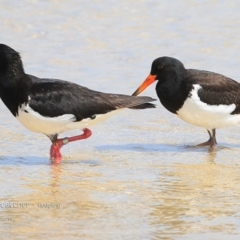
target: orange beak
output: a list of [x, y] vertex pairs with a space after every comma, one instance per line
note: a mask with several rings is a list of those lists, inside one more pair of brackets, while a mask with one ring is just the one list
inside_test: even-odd
[[155, 81], [156, 81], [156, 77], [158, 76], [154, 75], [149, 74], [149, 75], [146, 79], [140, 86], [132, 95], [132, 96], [136, 96], [142, 92], [144, 90], [151, 84]]

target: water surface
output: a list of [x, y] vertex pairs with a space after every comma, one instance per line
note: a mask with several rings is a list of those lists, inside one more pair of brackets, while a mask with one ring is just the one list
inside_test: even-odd
[[[206, 148], [191, 147], [206, 140], [208, 136], [206, 130], [187, 124], [163, 108], [158, 101], [158, 108], [142, 111], [124, 110], [107, 121], [92, 128], [93, 134], [88, 140], [69, 144], [63, 148], [64, 159], [62, 165], [51, 165], [48, 158], [50, 143], [45, 136], [29, 132], [14, 119], [4, 105], [0, 103], [0, 130], [1, 134], [0, 149], [0, 225], [1, 239], [239, 239], [240, 227], [240, 213], [239, 193], [240, 171], [239, 156], [240, 152], [239, 129], [235, 127], [218, 130], [217, 135], [219, 145], [217, 151], [210, 151]], [[196, 68], [219, 72], [239, 81], [240, 47], [239, 17], [240, 1], [189, 1], [146, 1], [142, 0], [114, 1], [100, 0], [40, 1], [36, 0], [8, 1], [0, 0], [1, 41], [20, 52], [27, 72], [40, 77], [50, 77], [68, 80], [100, 91], [132, 94], [149, 73], [152, 60], [161, 56], [171, 56], [180, 59], [187, 68]], [[143, 93], [156, 98], [154, 85]], [[74, 131], [63, 136], [70, 136], [80, 132]]]

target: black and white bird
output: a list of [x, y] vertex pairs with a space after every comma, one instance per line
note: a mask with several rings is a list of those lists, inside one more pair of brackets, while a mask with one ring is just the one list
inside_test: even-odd
[[[138, 97], [116, 94], [111, 94], [95, 91], [73, 83], [61, 80], [53, 79], [42, 79], [25, 73], [21, 59], [20, 54], [8, 46], [0, 43], [0, 96], [3, 102], [20, 123], [28, 129], [34, 132], [42, 133], [48, 136], [52, 142], [50, 150], [50, 157], [54, 163], [60, 163], [62, 158], [60, 151], [61, 147], [69, 142], [88, 138], [92, 134], [88, 127], [97, 123], [106, 118], [112, 111], [124, 108], [143, 109], [156, 107], [151, 102], [156, 100], [150, 97]], [[74, 129], [79, 129], [83, 130], [83, 134], [67, 138], [59, 139], [57, 134]]]
[[216, 129], [240, 124], [240, 83], [234, 80], [220, 74], [212, 72], [192, 69], [185, 69], [184, 65], [177, 59], [169, 57], [161, 57], [154, 60], [152, 64], [150, 74], [140, 86], [133, 94], [134, 97], [139, 94], [152, 83], [158, 80], [156, 87], [156, 92], [160, 101], [165, 108], [187, 122], [206, 129], [210, 137], [208, 141], [200, 144], [197, 146], [206, 146], [215, 147], [217, 143], [216, 138]]

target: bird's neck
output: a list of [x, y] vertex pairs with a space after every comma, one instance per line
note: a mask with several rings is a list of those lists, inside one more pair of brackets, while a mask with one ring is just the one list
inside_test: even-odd
[[1, 75], [0, 73], [0, 97], [5, 104], [15, 117], [18, 113], [18, 109], [25, 101], [26, 103], [28, 98], [27, 94], [29, 87], [29, 81], [26, 74], [23, 73], [22, 75], [16, 75], [12, 74], [8, 75]]
[[163, 106], [168, 110], [173, 113], [176, 113], [182, 106], [188, 95], [188, 93], [184, 86], [184, 82], [183, 82], [185, 74], [185, 71], [180, 74], [173, 74], [164, 79], [159, 80], [156, 86], [156, 91], [159, 98]]
[[13, 84], [18, 81], [19, 78], [21, 78], [21, 76], [25, 74], [22, 62], [19, 56], [16, 55], [10, 59], [1, 59], [0, 62], [0, 84], [3, 86], [15, 85]]

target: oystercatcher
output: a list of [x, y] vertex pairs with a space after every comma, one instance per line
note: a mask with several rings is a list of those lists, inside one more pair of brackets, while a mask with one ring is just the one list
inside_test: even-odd
[[187, 122], [198, 126], [203, 127], [207, 130], [210, 137], [208, 141], [197, 145], [200, 146], [208, 146], [212, 148], [216, 146], [216, 129], [240, 124], [240, 83], [234, 80], [220, 74], [203, 70], [189, 69], [185, 69], [183, 63], [174, 58], [165, 56], [155, 59], [152, 64], [150, 74], [140, 86], [133, 94], [134, 97], [139, 94], [152, 83], [158, 80], [156, 87], [156, 92], [160, 101], [165, 108]]
[[[152, 108], [156, 106], [148, 102], [156, 101], [150, 97], [138, 97], [116, 94], [111, 94], [95, 91], [73, 83], [56, 79], [42, 79], [25, 73], [21, 59], [20, 54], [13, 49], [6, 45], [0, 43], [0, 97], [7, 107], [23, 126], [32, 131], [45, 134], [49, 137], [52, 143], [50, 150], [50, 157], [54, 163], [60, 163], [62, 158], [60, 151], [61, 147], [69, 142], [89, 138], [92, 133], [87, 127], [95, 124], [105, 118], [111, 112], [118, 109], [127, 108], [139, 109]], [[57, 134], [74, 129], [83, 129], [83, 134], [77, 136], [59, 139]]]

